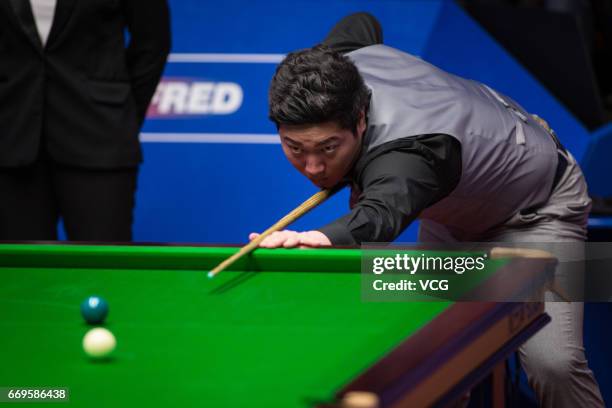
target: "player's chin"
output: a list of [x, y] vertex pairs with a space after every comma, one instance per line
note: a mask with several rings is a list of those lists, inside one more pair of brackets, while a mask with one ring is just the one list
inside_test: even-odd
[[313, 184], [322, 189], [330, 189], [334, 187], [337, 183], [337, 182], [327, 179], [323, 180], [311, 180]]

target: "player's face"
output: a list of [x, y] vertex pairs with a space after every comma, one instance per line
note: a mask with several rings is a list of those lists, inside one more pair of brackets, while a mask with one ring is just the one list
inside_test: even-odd
[[336, 122], [328, 122], [312, 125], [280, 125], [279, 130], [283, 151], [293, 166], [316, 185], [321, 188], [330, 188], [339, 183], [352, 167], [360, 152], [362, 138], [365, 130], [365, 121], [363, 116], [358, 124], [356, 134], [349, 130], [340, 128]]

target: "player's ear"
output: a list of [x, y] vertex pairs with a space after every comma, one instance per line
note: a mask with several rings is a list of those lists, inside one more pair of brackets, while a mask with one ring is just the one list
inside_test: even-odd
[[357, 125], [357, 137], [361, 137], [365, 131], [366, 127], [365, 111], [363, 110], [362, 109], [359, 115], [359, 119]]

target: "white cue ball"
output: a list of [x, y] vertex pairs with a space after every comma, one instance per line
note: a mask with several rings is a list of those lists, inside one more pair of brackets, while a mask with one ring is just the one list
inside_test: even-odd
[[113, 334], [107, 329], [98, 327], [92, 329], [87, 332], [83, 339], [83, 349], [90, 357], [97, 358], [105, 357], [115, 349], [116, 345], [116, 340]]

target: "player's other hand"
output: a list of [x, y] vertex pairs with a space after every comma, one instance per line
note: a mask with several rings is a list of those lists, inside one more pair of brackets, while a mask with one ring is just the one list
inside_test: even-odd
[[[300, 232], [288, 230], [274, 232], [264, 239], [259, 245], [259, 247], [266, 248], [277, 248], [282, 247], [286, 248], [301, 247], [318, 247], [331, 246], [331, 242], [326, 235], [318, 231], [310, 231]], [[249, 236], [249, 240], [255, 240], [260, 234], [256, 233], [251, 233]]]

